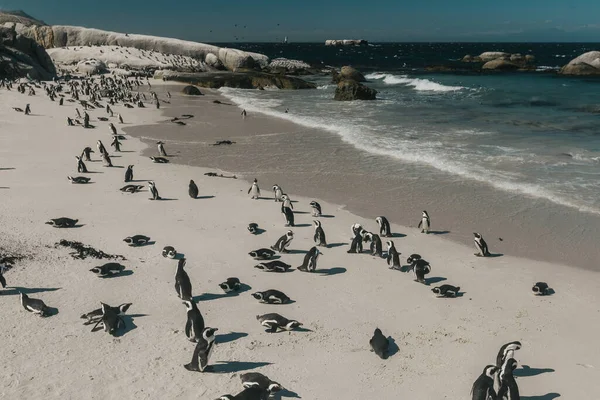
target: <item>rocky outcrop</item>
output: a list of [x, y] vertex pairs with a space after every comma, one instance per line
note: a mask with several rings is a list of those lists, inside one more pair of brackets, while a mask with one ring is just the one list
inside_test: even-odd
[[6, 77], [10, 78], [23, 77], [28, 76], [33, 79], [48, 80], [53, 78], [56, 74], [55, 66], [43, 47], [31, 39], [17, 33], [13, 28], [0, 26], [0, 78]]
[[518, 53], [513, 54], [504, 52], [484, 52], [477, 56], [467, 55], [463, 57], [462, 62], [469, 63], [482, 63], [481, 69], [489, 71], [496, 70], [500, 71], [523, 70], [530, 70], [535, 69], [534, 64], [536, 58], [532, 55], [526, 55], [524, 56]]
[[212, 53], [208, 53], [205, 58], [205, 63], [209, 66], [217, 70], [221, 70], [225, 69], [225, 68], [223, 64], [216, 55]]
[[199, 89], [195, 86], [188, 85], [183, 88], [182, 93], [187, 94], [185, 95], [198, 96], [203, 95]]
[[326, 46], [355, 46], [368, 45], [368, 41], [360, 39], [349, 40], [345, 39], [347, 40], [326, 40], [325, 43]]
[[38, 26], [42, 25], [46, 25], [46, 23], [40, 20], [38, 20], [21, 10], [15, 11], [0, 11], [0, 25], [9, 22], [16, 23], [20, 23], [27, 26], [38, 25]]
[[519, 70], [520, 66], [513, 62], [509, 60], [499, 58], [501, 59], [496, 59], [487, 62], [482, 66], [482, 70], [491, 70], [508, 71]]
[[4, 24], [14, 26], [17, 32], [38, 42], [46, 48], [52, 48], [86, 46], [115, 46], [136, 48], [141, 50], [158, 52], [167, 55], [177, 55], [190, 57], [205, 63], [207, 56], [214, 65], [214, 55], [226, 69], [232, 71], [240, 68], [249, 69], [266, 67], [270, 61], [265, 55], [200, 43], [176, 39], [144, 35], [121, 33], [71, 26], [39, 26], [33, 25], [29, 26], [19, 23], [11, 22]]
[[338, 83], [334, 96], [334, 100], [342, 101], [363, 100], [375, 100], [376, 98], [377, 91], [362, 84], [353, 80], [343, 80]]
[[88, 60], [84, 60], [80, 61], [77, 65], [77, 71], [84, 74], [88, 75], [92, 75], [104, 73], [107, 69], [105, 64], [102, 61], [94, 59], [90, 59]]
[[265, 70], [270, 73], [276, 74], [297, 75], [308, 75], [315, 74], [319, 72], [317, 69], [313, 68], [308, 64], [302, 61], [283, 58], [279, 58], [272, 60]]
[[183, 73], [171, 71], [157, 71], [154, 75], [154, 79], [163, 79], [167, 81], [174, 81], [183, 82], [202, 87], [211, 88], [217, 88], [226, 87], [246, 89], [276, 88], [281, 89], [313, 89], [317, 86], [296, 77], [261, 72], [248, 70], [242, 71], [236, 72], [227, 71], [215, 72], [193, 73]]
[[585, 76], [600, 76], [600, 51], [592, 51], [583, 54], [570, 61], [568, 64], [561, 68], [559, 73], [564, 75]]

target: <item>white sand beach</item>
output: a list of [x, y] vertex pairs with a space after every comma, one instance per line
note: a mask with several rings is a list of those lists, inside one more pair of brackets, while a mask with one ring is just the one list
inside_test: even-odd
[[[375, 221], [350, 214], [340, 206], [320, 201], [325, 217], [320, 218], [330, 245], [319, 259], [319, 273], [310, 274], [295, 270], [314, 243], [309, 201], [299, 193], [289, 193], [297, 215], [291, 254], [283, 254], [281, 260], [294, 266], [293, 272], [278, 274], [256, 270], [248, 251], [270, 246], [288, 230], [270, 189], [275, 182], [259, 182], [263, 199], [251, 200], [247, 194], [252, 175], [229, 179], [204, 176], [210, 169], [178, 165], [176, 153], [169, 164], [156, 164], [140, 154], [147, 145], [128, 135], [119, 154], [112, 151], [109, 124], [96, 118], [108, 116], [103, 109], [88, 110], [94, 130], [66, 126], [66, 117], [75, 117], [75, 103], [50, 102], [41, 89], [35, 97], [0, 88], [0, 251], [30, 255], [4, 274], [8, 286], [0, 291], [0, 382], [0, 399], [215, 399], [224, 394], [241, 392], [240, 372], [259, 371], [286, 388], [281, 397], [314, 400], [353, 399], [468, 399], [472, 384], [487, 364], [493, 364], [501, 344], [519, 339], [524, 347], [515, 354], [520, 366], [515, 372], [522, 400], [597, 399], [600, 350], [596, 343], [600, 320], [598, 273], [505, 255], [487, 258], [474, 257], [475, 249], [392, 223], [393, 239], [404, 263], [410, 254], [419, 253], [431, 264], [430, 287], [416, 282], [412, 274], [389, 269], [384, 259], [348, 253], [351, 225], [358, 222], [369, 231], [379, 233]], [[185, 336], [186, 309], [173, 288], [177, 261], [161, 257], [162, 248], [170, 244], [185, 256], [194, 294], [207, 326], [219, 328], [212, 359], [213, 372], [199, 373], [187, 371], [182, 365], [189, 363], [195, 346]], [[66, 248], [53, 248], [60, 239], [77, 240], [106, 253], [125, 255], [128, 274], [102, 280], [87, 270], [111, 260], [74, 260]], [[80, 315], [99, 307], [101, 302], [113, 305], [134, 303], [125, 315], [125, 329], [117, 338], [83, 325]], [[110, 118], [120, 132], [127, 127], [165, 121], [162, 111], [149, 105], [143, 109], [115, 105], [112, 110], [123, 115], [125, 125]], [[273, 311], [303, 323], [304, 331], [267, 334], [255, 316]], [[77, 174], [75, 156], [100, 139], [110, 152], [114, 168], [103, 167], [97, 151], [87, 163], [90, 174]], [[58, 314], [43, 319], [25, 311], [19, 302], [19, 290], [58, 309]], [[370, 352], [369, 341], [376, 326], [398, 346], [386, 361]], [[269, 289], [280, 289], [295, 302], [284, 305], [260, 305], [250, 293]], [[134, 179], [145, 186], [143, 193], [121, 193], [125, 166], [134, 164]], [[460, 286], [464, 294], [456, 299], [436, 298], [431, 291], [437, 282]], [[228, 296], [217, 285], [230, 277], [237, 277], [252, 289]], [[57, 229], [45, 224], [49, 218], [78, 218], [81, 228]], [[128, 247], [122, 239], [135, 234], [147, 235], [156, 243], [138, 248]], [[535, 297], [530, 290], [536, 281], [546, 281], [556, 292], [551, 296]], [[155, 181], [163, 201], [150, 201], [146, 181]], [[200, 189], [200, 199], [191, 199], [186, 191], [192, 178]], [[252, 236], [246, 229], [249, 222], [257, 222], [266, 232]], [[87, 185], [70, 184], [67, 175], [91, 177]], [[197, 100], [198, 107], [206, 106], [216, 98], [214, 92]], [[30, 102], [32, 115], [17, 113], [11, 107], [23, 107]], [[203, 114], [207, 125], [219, 123]], [[165, 125], [165, 139], [175, 126]]]

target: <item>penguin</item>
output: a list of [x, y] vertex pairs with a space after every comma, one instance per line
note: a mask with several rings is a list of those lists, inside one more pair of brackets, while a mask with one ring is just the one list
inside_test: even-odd
[[357, 234], [358, 233], [360, 233], [363, 229], [361, 224], [357, 223], [356, 223], [351, 226], [352, 237], [351, 235], [351, 240], [353, 240]]
[[271, 289], [266, 291], [253, 293], [252, 296], [256, 299], [261, 303], [272, 304], [285, 304], [289, 302], [290, 298], [282, 292], [274, 289]]
[[260, 190], [257, 181], [257, 179], [254, 179], [254, 180], [251, 187], [249, 188], [248, 193], [249, 194], [251, 194], [251, 199], [259, 199], [260, 197]]
[[533, 293], [536, 295], [547, 295], [549, 292], [549, 287], [547, 283], [543, 282], [537, 282], [532, 288]]
[[108, 154], [101, 140], [98, 140], [97, 143], [97, 148], [99, 152], [100, 155], [107, 154]]
[[317, 261], [320, 254], [321, 254], [317, 247], [313, 246], [307, 253], [304, 258], [303, 264], [296, 269], [305, 272], [315, 272], [317, 268]]
[[49, 309], [43, 301], [38, 299], [29, 298], [25, 293], [21, 292], [20, 295], [20, 299], [21, 303], [25, 310], [41, 316], [41, 317], [45, 317], [49, 316]]
[[2, 288], [5, 288], [7, 284], [6, 280], [3, 275], [6, 269], [5, 270], [5, 265], [0, 265], [0, 284]]
[[514, 341], [505, 344], [501, 347], [497, 355], [496, 363], [496, 367], [499, 369], [503, 366], [507, 359], [514, 358], [514, 352], [518, 350], [522, 347], [521, 343], [518, 341]]
[[30, 115], [31, 111], [30, 104], [26, 104], [25, 110], [24, 113], [26, 115]]
[[259, 388], [267, 391], [271, 394], [284, 390], [283, 386], [278, 383], [273, 381], [266, 376], [260, 373], [256, 372], [248, 372], [240, 375], [241, 382], [244, 388], [258, 387]]
[[[84, 319], [88, 320], [84, 322], [84, 325], [88, 325], [96, 323], [102, 320], [103, 313], [102, 308], [99, 308], [85, 314], [81, 315], [80, 319]], [[116, 307], [110, 307], [118, 314], [124, 314], [128, 310], [132, 303], [124, 303]]]
[[116, 127], [112, 124], [114, 123], [109, 123], [109, 127], [111, 131], [111, 135], [117, 135], [118, 133]]
[[256, 260], [266, 260], [270, 259], [275, 255], [275, 251], [271, 249], [261, 248], [262, 249], [255, 250], [248, 253], [248, 254]]
[[125, 268], [126, 267], [118, 263], [108, 263], [93, 268], [89, 270], [94, 273], [99, 277], [111, 277], [119, 274], [124, 271]]
[[382, 331], [378, 328], [376, 328], [372, 337], [369, 342], [371, 347], [371, 351], [378, 355], [382, 359], [387, 359], [389, 350], [389, 342], [388, 338], [383, 335]]
[[422, 214], [422, 218], [417, 228], [421, 228], [421, 233], [423, 233], [428, 234], [431, 225], [431, 221], [427, 211], [423, 211]]
[[124, 122], [123, 123], [123, 119], [121, 115], [122, 114], [118, 114], [118, 117], [119, 123], [123, 124]]
[[191, 299], [183, 300], [187, 310], [187, 321], [185, 327], [185, 332], [187, 337], [189, 341], [197, 343], [201, 340], [202, 334], [205, 327], [205, 323], [201, 313], [198, 308], [196, 303]]
[[131, 185], [126, 185], [119, 189], [120, 191], [124, 192], [135, 193], [140, 191], [145, 187], [142, 185], [133, 185], [129, 184]]
[[102, 156], [103, 164], [106, 167], [113, 167], [111, 159], [108, 153], [102, 153], [101, 158]]
[[85, 147], [82, 151], [82, 156], [80, 157], [86, 161], [91, 161], [91, 157], [90, 154], [95, 152], [89, 147]]
[[288, 207], [285, 206], [285, 202], [284, 202], [281, 207], [281, 212], [284, 216], [286, 222], [285, 226], [288, 227], [293, 227], [295, 226], [294, 219], [294, 214], [292, 210], [292, 208]]
[[215, 400], [268, 400], [270, 395], [269, 391], [259, 387], [247, 387], [243, 391], [239, 393], [234, 396], [230, 394], [224, 395]]
[[179, 260], [175, 277], [175, 288], [179, 298], [183, 300], [192, 300], [192, 285], [189, 277], [184, 268], [186, 264], [186, 260], [187, 259], [183, 258]]
[[274, 201], [277, 202], [282, 202], [282, 200], [281, 198], [283, 194], [281, 187], [276, 184], [274, 185], [273, 185], [272, 189], [274, 193]]
[[437, 295], [437, 297], [456, 297], [457, 295], [460, 291], [460, 287], [454, 286], [448, 284], [445, 284], [440, 286], [431, 289], [433, 293]]
[[256, 223], [250, 223], [247, 228], [249, 232], [256, 235], [257, 233], [258, 235], [258, 224]]
[[314, 241], [318, 247], [319, 246], [327, 247], [327, 245], [325, 233], [321, 225], [321, 222], [317, 220], [313, 221], [313, 222], [315, 226]]
[[415, 281], [421, 283], [426, 284], [425, 276], [431, 272], [431, 267], [429, 263], [422, 259], [413, 261], [411, 267], [415, 276]]
[[150, 193], [151, 191], [152, 197], [150, 200], [162, 200], [162, 199], [159, 195], [159, 193], [156, 187], [156, 185], [154, 181], [150, 181], [148, 182]]
[[287, 246], [288, 248], [290, 244], [293, 239], [294, 233], [290, 230], [286, 232], [286, 234], [279, 238], [274, 246], [271, 247], [271, 249], [277, 251], [281, 253], [288, 253]]
[[274, 333], [281, 331], [289, 331], [304, 325], [296, 320], [290, 320], [276, 313], [270, 313], [262, 315], [255, 316], [262, 326], [268, 328], [265, 332]]
[[377, 222], [380, 228], [380, 236], [383, 237], [393, 237], [390, 226], [389, 222], [386, 217], [382, 216], [380, 216], [376, 218], [376, 222]]
[[173, 246], [165, 246], [162, 251], [162, 256], [166, 258], [174, 259], [177, 255], [177, 252]]
[[121, 150], [120, 145], [121, 147], [121, 143], [119, 140], [118, 136], [113, 136], [113, 141], [112, 139], [111, 146], [113, 146], [115, 148], [115, 152], [120, 152]]
[[150, 240], [150, 238], [146, 236], [142, 235], [133, 235], [135, 236], [128, 237], [122, 240], [125, 242], [130, 246], [142, 246], [147, 244]]
[[319, 217], [322, 215], [322, 211], [321, 206], [318, 202], [314, 201], [312, 201], [311, 200], [310, 205], [312, 209], [312, 216], [315, 217]]
[[241, 287], [241, 284], [239, 279], [235, 277], [230, 277], [224, 282], [218, 285], [225, 293], [235, 292], [233, 291], [239, 291]]
[[407, 259], [407, 263], [410, 264], [414, 263], [413, 262], [422, 258], [421, 255], [417, 254], [411, 254]]
[[283, 194], [281, 197], [281, 199], [283, 203], [282, 207], [286, 207], [292, 209], [293, 211], [293, 204], [291, 200], [287, 194]]
[[134, 165], [128, 165], [125, 175], [124, 182], [131, 182], [133, 179], [133, 169]]
[[171, 162], [167, 159], [162, 157], [151, 157], [153, 156], [149, 157], [154, 163], [168, 163]]
[[473, 233], [474, 235], [474, 240], [478, 253], [475, 253], [476, 257], [477, 256], [487, 257], [491, 255], [489, 252], [487, 244], [483, 238], [479, 233]]
[[472, 400], [497, 400], [496, 393], [494, 389], [494, 381], [499, 369], [498, 367], [491, 365], [487, 365], [484, 369], [482, 373], [473, 384], [471, 391], [472, 396]]
[[198, 197], [199, 191], [198, 187], [197, 186], [193, 180], [190, 180], [189, 184], [188, 191], [189, 196], [193, 199], [195, 199]]
[[347, 253], [355, 253], [359, 254], [362, 253], [363, 249], [363, 239], [362, 230], [358, 230], [360, 231], [357, 231], [351, 243], [351, 246]]
[[260, 263], [254, 266], [254, 268], [260, 269], [267, 272], [276, 272], [280, 273], [283, 272], [287, 272], [291, 267], [291, 265], [290, 265], [278, 260], [273, 261]]
[[513, 372], [518, 366], [516, 359], [510, 358], [505, 361], [499, 373], [500, 385], [497, 395], [498, 399], [507, 400], [520, 400], [520, 396], [518, 386], [514, 377]]
[[113, 308], [104, 303], [101, 303], [102, 317], [100, 321], [96, 323], [96, 326], [101, 323], [102, 323], [104, 331], [111, 335], [115, 336], [117, 330], [122, 328], [126, 325], [123, 320], [119, 315], [119, 313]]
[[190, 363], [183, 366], [190, 371], [204, 372], [206, 369], [215, 344], [215, 333], [219, 328], [215, 328], [205, 327], [202, 333], [202, 336], [197, 343]]
[[379, 235], [368, 232], [367, 231], [366, 238], [369, 242], [370, 240], [370, 251], [372, 256], [384, 257], [383, 256], [382, 243]]
[[56, 228], [69, 228], [73, 227], [77, 224], [78, 220], [79, 219], [73, 219], [65, 217], [60, 217], [62, 218], [51, 219], [44, 223], [51, 225]]
[[401, 267], [399, 255], [402, 253], [398, 253], [393, 242], [393, 241], [390, 240], [386, 242], [386, 244], [388, 249], [387, 251], [387, 255], [386, 259], [387, 263], [388, 264], [390, 269], [400, 269]]
[[158, 150], [159, 155], [165, 157], [167, 157], [167, 154], [164, 148], [164, 142], [160, 141], [156, 142]]
[[81, 158], [82, 157], [76, 156], [77, 162], [77, 172], [80, 173], [88, 173], [87, 167]]

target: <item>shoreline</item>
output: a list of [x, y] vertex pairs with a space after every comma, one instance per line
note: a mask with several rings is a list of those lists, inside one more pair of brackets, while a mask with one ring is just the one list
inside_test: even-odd
[[[277, 183], [286, 191], [310, 197], [320, 197], [330, 202], [343, 205], [354, 214], [371, 218], [383, 215], [409, 230], [417, 224], [423, 209], [428, 210], [433, 222], [432, 229], [453, 242], [473, 247], [473, 231], [482, 233], [492, 251], [528, 259], [562, 264], [599, 272], [597, 261], [599, 256], [594, 239], [600, 232], [600, 216], [583, 213], [571, 208], [555, 204], [548, 200], [504, 191], [480, 182], [471, 181], [439, 171], [427, 166], [399, 162], [387, 156], [375, 155], [356, 148], [335, 133], [299, 125], [292, 121], [267, 114], [253, 112], [245, 121], [225, 105], [208, 104], [214, 99], [229, 103], [241, 112], [241, 108], [218, 91], [207, 91], [207, 97], [189, 101], [185, 99], [177, 106], [184, 109], [196, 101], [216, 113], [225, 136], [206, 124], [200, 124], [173, 131], [168, 139], [181, 154], [184, 163], [197, 166], [209, 166], [247, 177], [250, 181], [256, 177], [265, 189]], [[239, 140], [232, 148], [218, 152], [206, 145], [221, 139]], [[159, 136], [159, 128], [133, 128], [134, 136]], [[434, 177], [415, 179], [423, 170], [435, 170]], [[245, 158], [235, 158], [236, 149], [249, 156]], [[202, 137], [194, 136], [195, 129], [201, 131]], [[168, 112], [164, 115], [175, 116], [179, 111]]]
[[[34, 116], [24, 117], [6, 109], [0, 110], [2, 164], [16, 169], [0, 173], [7, 190], [3, 204], [3, 241], [37, 243], [35, 259], [19, 263], [5, 275], [10, 287], [24, 287], [61, 312], [43, 320], [24, 312], [11, 288], [0, 290], [0, 317], [7, 323], [0, 336], [4, 344], [0, 354], [5, 361], [0, 368], [7, 381], [0, 393], [8, 398], [86, 397], [91, 399], [112, 397], [208, 399], [240, 391], [239, 373], [254, 371], [264, 373], [290, 390], [285, 397], [300, 397], [313, 400], [404, 397], [464, 399], [483, 366], [492, 362], [500, 345], [512, 340], [522, 340], [518, 381], [521, 394], [536, 397], [556, 392], [567, 398], [583, 398], [592, 393], [598, 349], [571, 343], [595, 343], [593, 327], [600, 325], [597, 303], [598, 284], [593, 272], [508, 256], [485, 259], [473, 257], [473, 247], [458, 244], [436, 235], [420, 235], [391, 221], [393, 230], [407, 235], [394, 239], [404, 259], [412, 252], [423, 254], [433, 267], [432, 281], [461, 285], [465, 295], [456, 299], [436, 299], [427, 287], [412, 281], [412, 275], [389, 270], [384, 259], [346, 253], [352, 223], [358, 222], [371, 231], [377, 230], [374, 220], [362, 218], [331, 202], [319, 201], [330, 218], [321, 218], [331, 245], [319, 260], [319, 270], [343, 269], [334, 275], [301, 273], [271, 274], [256, 270], [246, 252], [272, 244], [286, 230], [277, 204], [271, 199], [252, 201], [246, 193], [248, 185], [243, 179], [222, 179], [203, 176], [210, 169], [175, 163], [198, 149], [175, 144], [165, 126], [163, 111], [179, 111], [166, 105], [159, 115], [153, 109], [122, 110], [129, 128], [147, 130], [147, 122], [155, 122], [174, 157], [169, 165], [154, 164], [144, 155], [157, 153], [146, 141], [129, 138], [123, 144], [124, 152], [113, 157], [115, 166], [134, 164], [135, 179], [155, 181], [165, 201], [147, 201], [148, 191], [131, 195], [118, 192], [125, 169], [101, 167], [99, 162], [89, 163], [93, 185], [70, 185], [65, 177], [74, 173], [74, 158], [83, 146], [110, 137], [105, 123], [92, 130], [65, 127], [64, 118], [75, 110], [69, 105], [61, 108], [38, 96], [30, 99]], [[194, 348], [184, 336], [185, 309], [173, 291], [175, 264], [159, 255], [164, 245], [173, 245], [188, 258], [188, 269], [206, 324], [220, 329], [213, 359], [216, 373], [197, 374], [183, 370]], [[75, 239], [110, 253], [124, 255], [132, 275], [100, 280], [87, 272], [98, 260], [71, 260], [66, 250], [45, 248], [61, 238]], [[125, 333], [116, 339], [81, 325], [80, 314], [95, 307], [99, 301], [115, 304], [133, 302]], [[298, 215], [292, 252], [281, 259], [295, 267], [301, 263], [306, 249], [313, 247], [309, 197], [298, 197], [289, 189]], [[296, 302], [283, 306], [258, 304], [248, 293], [225, 296], [216, 284], [233, 275], [256, 290], [280, 289]], [[310, 331], [269, 335], [257, 324], [254, 315], [273, 311], [302, 321]], [[202, 135], [206, 143], [229, 134], [220, 123], [218, 110], [206, 106], [196, 108], [194, 120], [208, 129]], [[368, 351], [368, 342], [375, 326], [394, 339], [398, 349], [388, 360], [381, 360]], [[43, 225], [43, 221], [63, 214], [81, 218], [82, 228], [63, 230]], [[157, 244], [140, 248], [126, 247], [121, 238], [134, 234], [148, 234]], [[546, 279], [557, 294], [540, 299], [531, 295], [531, 284]], [[187, 195], [187, 181], [194, 178], [204, 199], [191, 200]], [[245, 226], [253, 220], [267, 231], [259, 236], [249, 235]], [[235, 146], [217, 147], [221, 158], [238, 157]], [[276, 127], [266, 125], [262, 134], [277, 137]], [[21, 94], [1, 92], [4, 98], [24, 100]], [[331, 380], [348, 382], [342, 387], [330, 385]], [[268, 197], [270, 185], [263, 185], [263, 197]], [[103, 110], [91, 113], [93, 123]], [[258, 161], [257, 152], [244, 155]]]

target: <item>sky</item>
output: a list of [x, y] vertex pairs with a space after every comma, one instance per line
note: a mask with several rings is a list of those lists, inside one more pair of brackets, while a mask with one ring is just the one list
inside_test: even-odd
[[94, 0], [0, 0], [0, 10], [21, 10], [52, 25], [74, 25], [120, 32], [147, 34], [204, 42], [268, 42], [281, 41], [287, 35], [289, 42], [319, 42], [329, 39], [364, 39], [374, 42], [388, 41], [515, 42], [600, 42], [600, 0], [424, 0], [416, 1], [394, 0], [326, 0], [280, 1], [266, 0], [251, 1], [245, 0]]

